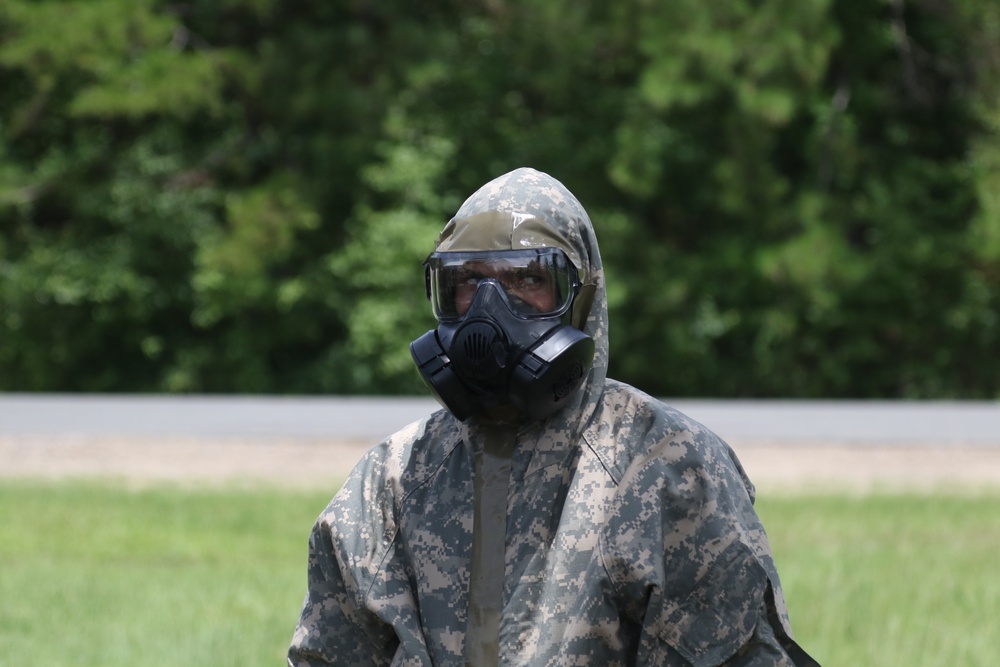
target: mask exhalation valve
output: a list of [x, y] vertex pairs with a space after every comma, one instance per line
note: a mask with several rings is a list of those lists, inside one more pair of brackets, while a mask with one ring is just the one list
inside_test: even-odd
[[477, 320], [468, 323], [457, 332], [453, 345], [459, 347], [464, 354], [453, 356], [453, 363], [459, 368], [459, 373], [470, 380], [482, 382], [496, 379], [506, 369], [508, 352], [504, 336], [498, 326], [487, 321]]

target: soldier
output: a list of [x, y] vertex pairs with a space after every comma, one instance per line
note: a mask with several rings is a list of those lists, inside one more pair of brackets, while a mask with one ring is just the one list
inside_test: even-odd
[[492, 180], [470, 197], [444, 229], [425, 265], [428, 297], [439, 325], [410, 344], [421, 377], [444, 408], [384, 440], [365, 455], [315, 524], [310, 541], [307, 595], [288, 655], [288, 665], [646, 665], [816, 665], [793, 640], [779, 579], [765, 532], [753, 508], [754, 490], [732, 449], [708, 429], [635, 388], [607, 378], [608, 326], [604, 274], [592, 223], [578, 200], [557, 179], [524, 167]]

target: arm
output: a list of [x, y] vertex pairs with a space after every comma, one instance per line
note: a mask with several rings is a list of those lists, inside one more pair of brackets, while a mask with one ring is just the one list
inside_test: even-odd
[[380, 444], [365, 455], [315, 523], [310, 536], [307, 575], [307, 593], [288, 654], [288, 667], [309, 667], [317, 665], [389, 665], [399, 642], [393, 628], [371, 608], [370, 597], [372, 587], [385, 555], [385, 538], [394, 527], [392, 494], [386, 473], [387, 448]]
[[396, 640], [392, 630], [359, 605], [359, 597], [344, 572], [345, 563], [335, 549], [333, 531], [326, 514], [315, 523], [310, 539], [307, 577], [308, 590], [288, 654], [288, 667], [311, 667], [321, 665], [388, 665], [395, 651]]
[[791, 638], [776, 608], [771, 581], [753, 554], [741, 544], [734, 543], [709, 567], [705, 576], [679, 604], [659, 591], [651, 596], [644, 623], [638, 663], [669, 667], [819, 667]]
[[621, 480], [614, 519], [609, 522], [606, 545], [608, 572], [620, 596], [627, 615], [641, 628], [637, 664], [671, 667], [802, 667], [816, 664], [791, 639], [778, 578], [764, 530], [753, 508], [751, 491], [731, 450], [710, 431], [694, 430], [674, 433], [652, 446], [632, 464]]

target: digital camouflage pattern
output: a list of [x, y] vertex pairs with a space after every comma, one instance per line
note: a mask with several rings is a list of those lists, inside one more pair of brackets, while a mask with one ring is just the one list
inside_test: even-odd
[[[592, 304], [582, 328], [596, 340], [595, 362], [586, 382], [564, 408], [537, 424], [461, 423], [443, 409], [386, 439], [369, 451], [317, 521], [310, 539], [307, 595], [288, 655], [288, 665], [446, 665], [617, 666], [816, 665], [792, 640], [780, 584], [764, 530], [753, 508], [753, 488], [730, 447], [705, 427], [630, 386], [607, 379], [608, 321], [602, 266], [591, 221], [577, 199], [558, 181], [532, 169], [518, 169], [486, 184], [463, 204], [455, 217], [457, 222], [491, 210], [546, 220], [575, 249], [582, 282], [591, 285]], [[519, 243], [517, 229], [510, 229], [511, 246]]]

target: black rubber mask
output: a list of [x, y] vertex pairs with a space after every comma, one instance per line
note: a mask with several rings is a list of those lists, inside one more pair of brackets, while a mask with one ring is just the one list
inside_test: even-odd
[[[592, 365], [595, 345], [592, 338], [568, 323], [572, 296], [555, 312], [537, 314], [503, 278], [485, 277], [477, 280], [471, 304], [463, 314], [443, 318], [437, 311], [439, 326], [413, 341], [410, 346], [412, 356], [424, 381], [439, 402], [462, 422], [500, 408], [511, 407], [530, 421], [542, 419], [562, 407], [585, 379]], [[435, 293], [429, 268], [428, 293], [435, 305], [445, 300]]]

